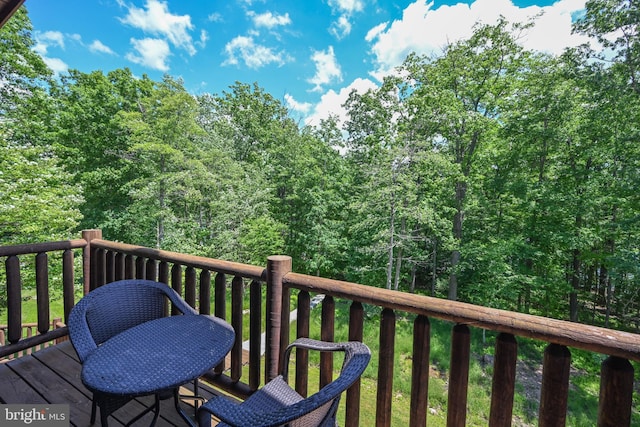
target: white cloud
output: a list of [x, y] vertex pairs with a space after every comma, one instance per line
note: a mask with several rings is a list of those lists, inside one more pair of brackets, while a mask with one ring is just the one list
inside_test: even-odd
[[261, 14], [257, 14], [252, 11], [247, 12], [247, 14], [252, 20], [255, 26], [259, 28], [262, 27], [266, 28], [271, 29], [278, 26], [283, 26], [291, 24], [291, 20], [288, 13], [284, 14], [285, 15], [274, 14], [271, 12], [266, 12]]
[[144, 38], [146, 39], [131, 39], [131, 43], [136, 53], [128, 53], [126, 57], [129, 61], [154, 69], [165, 72], [169, 70], [167, 63], [167, 60], [170, 55], [170, 51], [168, 43], [161, 39]]
[[[36, 32], [34, 36], [35, 43], [33, 49], [36, 53], [40, 55], [45, 63], [54, 73], [58, 75], [67, 71], [69, 67], [64, 61], [58, 58], [52, 58], [47, 55], [50, 47], [65, 49], [65, 35], [58, 31], [47, 31], [45, 32]], [[72, 34], [67, 37], [75, 40]]]
[[352, 26], [350, 21], [354, 13], [364, 11], [364, 4], [363, 0], [329, 0], [328, 3], [334, 13], [339, 15], [339, 18], [330, 25], [329, 32], [339, 40], [344, 38], [350, 34]]
[[364, 4], [363, 0], [329, 0], [329, 4], [333, 9], [343, 13], [351, 14], [355, 12], [361, 12], [364, 8]]
[[291, 110], [299, 112], [305, 115], [308, 114], [313, 106], [311, 103], [303, 102], [299, 102], [295, 100], [293, 96], [289, 94], [284, 94], [284, 98], [286, 106]]
[[370, 42], [372, 41], [377, 37], [385, 30], [388, 25], [388, 21], [383, 23], [379, 24], [368, 31], [365, 37], [366, 42]]
[[469, 5], [462, 3], [450, 6], [444, 5], [434, 9], [434, 1], [418, 0], [404, 8], [402, 19], [392, 22], [390, 26], [381, 24], [371, 29], [367, 35], [367, 41], [372, 42], [371, 50], [376, 68], [372, 75], [379, 79], [401, 63], [410, 51], [422, 54], [440, 54], [445, 46], [453, 42], [467, 38], [472, 34], [472, 27], [477, 22], [494, 24], [501, 15], [510, 22], [525, 22], [542, 11], [542, 17], [537, 20], [535, 26], [522, 36], [521, 42], [525, 48], [559, 54], [566, 46], [575, 46], [587, 40], [583, 36], [571, 35], [571, 14], [584, 8], [585, 0], [560, 0], [549, 6], [543, 7], [533, 6], [522, 8], [515, 6], [511, 0], [477, 0]]
[[329, 30], [331, 34], [335, 36], [339, 40], [343, 39], [350, 34], [352, 26], [347, 16], [343, 15], [336, 20], [332, 23]]
[[342, 72], [335, 56], [333, 46], [331, 46], [325, 51], [315, 51], [311, 57], [316, 66], [316, 75], [307, 81], [315, 85], [312, 91], [321, 91], [323, 86], [337, 81], [338, 82], [342, 81]]
[[221, 14], [219, 13], [213, 13], [209, 15], [208, 14], [207, 20], [210, 22], [223, 22], [223, 18]]
[[34, 51], [43, 56], [47, 54], [49, 46], [53, 46], [58, 47], [64, 49], [65, 47], [64, 37], [63, 33], [56, 31], [47, 31], [45, 32], [39, 32], [35, 34], [35, 42]]
[[238, 36], [225, 45], [225, 50], [227, 58], [222, 65], [238, 65], [241, 59], [249, 68], [258, 69], [271, 63], [275, 63], [281, 65], [287, 61], [286, 55], [281, 52], [275, 52], [272, 48], [262, 45], [256, 43], [253, 37], [242, 36]]
[[112, 49], [105, 45], [100, 41], [99, 40], [95, 40], [89, 45], [89, 49], [91, 52], [98, 53], [104, 53], [112, 55], [115, 55], [115, 53]]
[[376, 90], [378, 87], [373, 81], [366, 79], [358, 78], [349, 85], [343, 88], [339, 91], [330, 90], [323, 94], [319, 103], [315, 106], [311, 115], [307, 117], [305, 123], [308, 125], [319, 126], [320, 120], [328, 118], [331, 115], [337, 116], [339, 126], [345, 123], [347, 117], [347, 113], [343, 106], [347, 99], [350, 93], [354, 90], [358, 93], [364, 93], [370, 89]]
[[201, 48], [203, 48], [205, 47], [208, 40], [209, 40], [209, 36], [207, 31], [205, 30], [201, 30], [200, 34], [200, 38], [198, 42], [195, 43]]
[[169, 12], [167, 3], [159, 0], [147, 0], [144, 8], [139, 8], [133, 5], [127, 5], [128, 13], [126, 17], [119, 20], [123, 23], [142, 30], [146, 33], [167, 38], [173, 46], [186, 50], [190, 55], [194, 55], [196, 52], [189, 30], [193, 29], [190, 15], [175, 15]]
[[58, 58], [52, 58], [44, 57], [42, 58], [45, 63], [54, 73], [58, 75], [67, 71], [69, 67], [68, 66], [65, 62]]

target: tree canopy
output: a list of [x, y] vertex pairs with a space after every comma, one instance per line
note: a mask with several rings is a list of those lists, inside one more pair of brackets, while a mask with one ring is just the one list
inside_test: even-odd
[[613, 326], [638, 327], [640, 306], [638, 260], [640, 253], [639, 201], [640, 65], [639, 13], [637, 1], [591, 0], [573, 30], [590, 36], [594, 43], [554, 56], [525, 50], [517, 41], [527, 24], [505, 22], [477, 25], [469, 38], [449, 44], [438, 57], [411, 54], [376, 90], [351, 94], [344, 106], [349, 117], [343, 124], [331, 116], [316, 126], [299, 126], [284, 105], [257, 84], [237, 82], [221, 94], [191, 95], [180, 80], [168, 75], [160, 81], [134, 76], [129, 69], [83, 72], [73, 69], [55, 78], [32, 48], [31, 27], [24, 7], [0, 31], [0, 245], [72, 237], [82, 228], [101, 228], [106, 239], [262, 265], [269, 254], [285, 253], [293, 257], [295, 271], [508, 309]]

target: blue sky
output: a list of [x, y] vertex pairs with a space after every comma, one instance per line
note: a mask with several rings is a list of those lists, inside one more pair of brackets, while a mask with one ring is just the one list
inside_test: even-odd
[[411, 52], [425, 54], [438, 53], [446, 43], [468, 37], [475, 22], [493, 23], [501, 15], [513, 22], [522, 21], [543, 12], [535, 27], [522, 37], [524, 47], [559, 54], [564, 47], [585, 42], [583, 38], [571, 34], [571, 20], [584, 9], [585, 0], [445, 0], [281, 0], [276, 2], [264, 0], [25, 0], [33, 24], [37, 50], [55, 72], [61, 73], [70, 68], [86, 72], [129, 67], [135, 75], [145, 74], [158, 81], [166, 73], [183, 79], [186, 89], [194, 94], [221, 93], [236, 81], [247, 83], [256, 82], [274, 97], [281, 100], [299, 120], [314, 123], [331, 113], [341, 114], [340, 106], [352, 88], [361, 91], [374, 87]]

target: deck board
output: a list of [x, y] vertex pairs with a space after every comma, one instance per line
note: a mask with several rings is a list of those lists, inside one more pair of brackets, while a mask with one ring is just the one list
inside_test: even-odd
[[[91, 393], [82, 383], [80, 377], [81, 365], [71, 344], [68, 341], [4, 363], [0, 363], [0, 403], [43, 404], [57, 404], [61, 403], [70, 405], [70, 425], [82, 427], [90, 425], [91, 403]], [[135, 399], [114, 413], [109, 419], [109, 426], [122, 426], [154, 401], [152, 395]], [[160, 427], [165, 426], [182, 426], [187, 425], [175, 411], [172, 398], [161, 402], [160, 417], [156, 425]], [[210, 398], [216, 391], [201, 382], [198, 393], [206, 399]], [[150, 412], [135, 425], [149, 425], [153, 417]], [[181, 404], [188, 414], [193, 415], [194, 411], [190, 405], [192, 401], [186, 400]], [[180, 390], [185, 394], [192, 394], [193, 384], [188, 384]]]

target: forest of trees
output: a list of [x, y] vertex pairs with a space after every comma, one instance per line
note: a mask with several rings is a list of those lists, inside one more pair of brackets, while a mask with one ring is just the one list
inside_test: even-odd
[[32, 27], [24, 7], [0, 30], [0, 245], [76, 238], [80, 229], [101, 228], [106, 239], [264, 266], [267, 255], [286, 254], [293, 257], [294, 271], [513, 310], [614, 327], [639, 328], [640, 316], [640, 24], [640, 3], [627, 0], [590, 0], [574, 31], [591, 36], [597, 49], [584, 46], [555, 56], [524, 50], [518, 42], [528, 24], [504, 22], [476, 26], [470, 39], [450, 44], [437, 58], [410, 54], [394, 76], [387, 77], [377, 90], [351, 94], [344, 107], [349, 113], [345, 124], [332, 117], [315, 126], [300, 126], [282, 103], [256, 84], [238, 82], [220, 94], [191, 95], [180, 80], [167, 75], [160, 81], [136, 77], [127, 69], [86, 73], [74, 70], [55, 77], [33, 49]]

